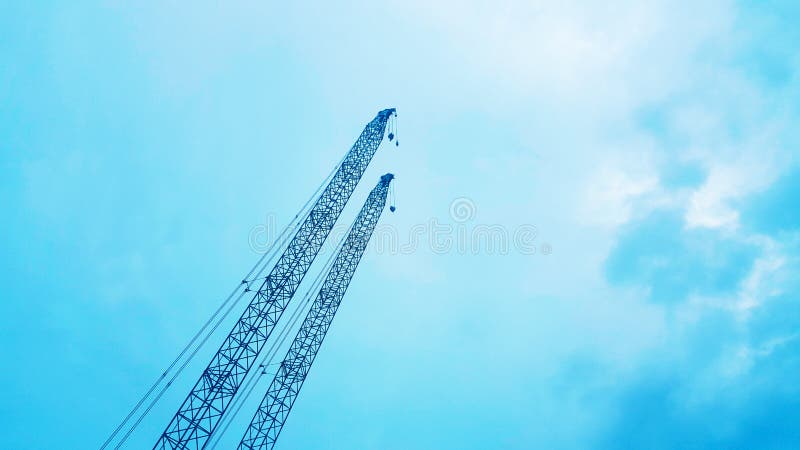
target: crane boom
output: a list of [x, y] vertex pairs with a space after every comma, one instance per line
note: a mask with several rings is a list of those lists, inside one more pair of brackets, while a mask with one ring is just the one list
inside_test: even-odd
[[320, 249], [372, 158], [383, 138], [387, 121], [395, 110], [387, 109], [382, 111], [367, 125], [314, 205], [272, 270], [255, 293], [253, 298], [156, 443], [153, 449], [203, 449], [256, 359]]
[[238, 450], [272, 449], [296, 399], [328, 330], [385, 205], [386, 197], [389, 185], [394, 176], [389, 173], [382, 177], [377, 186], [373, 189], [357, 217], [328, 274], [318, 294], [278, 370], [274, 377], [239, 446]]

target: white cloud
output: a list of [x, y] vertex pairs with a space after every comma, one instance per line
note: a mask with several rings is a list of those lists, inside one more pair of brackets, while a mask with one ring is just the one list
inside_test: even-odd
[[710, 42], [718, 41], [729, 30], [733, 15], [729, 2], [715, 1], [675, 3], [663, 1], [639, 2], [623, 0], [608, 3], [521, 1], [497, 3], [469, 2], [404, 2], [396, 8], [408, 19], [427, 24], [428, 28], [440, 33], [466, 65], [479, 72], [488, 83], [500, 83], [502, 91], [526, 94], [560, 107], [580, 105], [580, 111], [594, 115], [601, 111], [629, 112], [645, 101], [661, 98], [675, 91], [696, 75], [689, 67], [695, 62], [696, 53]]
[[599, 169], [591, 181], [587, 182], [583, 218], [585, 222], [603, 226], [619, 226], [629, 221], [633, 213], [635, 202], [649, 194], [653, 194], [658, 187], [658, 177], [651, 173], [635, 174], [618, 167], [611, 166]]
[[720, 228], [727, 227], [735, 228], [738, 224], [739, 215], [737, 211], [730, 207], [726, 201], [740, 192], [740, 186], [744, 178], [734, 170], [716, 169], [710, 174], [705, 184], [691, 196], [685, 218], [687, 224], [690, 228], [695, 227]]
[[776, 171], [771, 162], [763, 153], [755, 152], [747, 152], [737, 163], [715, 163], [710, 169], [705, 183], [691, 195], [685, 217], [687, 226], [691, 228], [695, 227], [725, 229], [733, 230], [739, 226], [739, 213], [730, 203], [762, 188], [774, 179]]
[[736, 310], [746, 315], [749, 311], [761, 305], [767, 299], [780, 293], [780, 287], [775, 282], [775, 276], [778, 271], [783, 268], [786, 262], [786, 258], [780, 255], [774, 254], [768, 254], [759, 258], [755, 261], [753, 269], [750, 274], [743, 282], [738, 300], [735, 306]]

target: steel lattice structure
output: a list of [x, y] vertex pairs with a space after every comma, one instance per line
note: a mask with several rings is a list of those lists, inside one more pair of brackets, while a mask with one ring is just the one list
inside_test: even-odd
[[373, 189], [357, 217], [318, 294], [268, 389], [266, 394], [246, 431], [238, 449], [272, 449], [288, 416], [335, 315], [384, 207], [390, 182], [393, 178], [393, 174], [387, 174], [382, 177], [377, 186]]
[[153, 449], [203, 449], [235, 395], [316, 256], [384, 137], [386, 124], [395, 109], [387, 109], [382, 111], [367, 125], [318, 199], [281, 256], [254, 296], [250, 303], [156, 443]]

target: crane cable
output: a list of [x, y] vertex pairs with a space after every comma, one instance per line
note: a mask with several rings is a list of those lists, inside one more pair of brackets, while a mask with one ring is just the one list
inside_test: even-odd
[[398, 137], [397, 126], [397, 111], [395, 111], [394, 114], [394, 143], [395, 147], [400, 147], [400, 138]]
[[390, 207], [390, 211], [395, 213], [396, 209], [396, 203], [395, 184], [392, 184], [389, 189], [390, 199], [390, 203], [389, 201]]
[[399, 143], [397, 122], [398, 122], [396, 110], [390, 117], [391, 120], [388, 123], [388, 138], [391, 142], [394, 139], [395, 145], [399, 147]]
[[[124, 435], [118, 444], [113, 448], [117, 450], [121, 447], [136, 428], [162, 397], [176, 379], [188, 365], [217, 329], [239, 302], [246, 292], [250, 292], [247, 288], [240, 293], [236, 299], [228, 308], [204, 337], [198, 345], [194, 349], [187, 359], [183, 362], [179, 368], [151, 401], [145, 410], [137, 419]], [[259, 271], [260, 275], [266, 265]]]
[[[226, 298], [172, 361], [168, 367], [153, 383], [101, 446], [100, 450], [105, 450], [126, 424], [136, 413], [178, 362], [197, 341], [208, 327], [226, 306], [243, 285], [248, 285], [240, 294], [214, 326], [206, 335], [198, 346], [151, 403], [145, 411], [130, 428], [114, 449], [120, 448], [134, 430], [177, 377], [205, 343], [220, 324], [241, 299], [245, 292], [249, 292], [249, 283], [257, 279], [272, 260], [279, 249], [283, 247], [288, 239], [287, 234], [294, 229], [301, 216], [304, 220], [308, 214], [307, 210], [312, 201], [317, 199], [323, 187], [330, 181], [349, 153], [348, 151], [333, 168], [301, 208], [250, 270], [243, 279]], [[260, 268], [254, 279], [248, 280], [260, 265]], [[276, 246], [280, 241], [280, 245]]]
[[217, 447], [222, 438], [241, 409], [251, 395], [265, 371], [267, 367], [277, 364], [272, 362], [278, 352], [282, 347], [285, 342], [290, 330], [294, 329], [300, 317], [300, 312], [304, 311], [319, 290], [324, 280], [323, 275], [327, 275], [333, 265], [336, 256], [344, 243], [346, 236], [331, 254], [323, 267], [312, 284], [307, 291], [303, 300], [293, 312], [289, 320], [262, 360], [260, 365], [264, 368], [264, 372], [254, 374], [245, 384], [245, 394], [239, 396], [235, 399], [231, 409], [224, 419], [225, 423], [219, 430], [209, 448], [213, 450]]
[[[231, 300], [245, 282], [243, 281], [234, 289], [185, 346], [173, 360], [165, 371], [160, 375], [107, 439], [99, 449], [104, 450], [124, 426], [142, 405], [186, 353], [197, 341], [212, 322]], [[256, 264], [250, 271], [245, 278], [245, 280], [251, 276], [255, 269], [259, 267], [270, 253], [269, 250], [261, 256]], [[241, 292], [234, 303], [238, 303], [238, 301], [245, 292]], [[263, 266], [259, 273], [263, 272]]]
[[209, 448], [214, 449], [224, 435], [235, 418], [254, 390], [257, 385], [257, 381], [261, 379], [261, 376], [267, 374], [266, 368], [278, 364], [272, 362], [278, 351], [283, 345], [290, 330], [294, 328], [300, 316], [299, 312], [304, 311], [308, 303], [307, 298], [303, 303], [298, 305], [290, 318], [290, 323], [284, 326], [282, 331], [259, 366], [263, 372], [257, 372], [252, 375], [242, 390], [245, 393], [236, 397], [230, 411], [224, 418], [225, 422], [214, 437], [215, 441], [211, 444]]

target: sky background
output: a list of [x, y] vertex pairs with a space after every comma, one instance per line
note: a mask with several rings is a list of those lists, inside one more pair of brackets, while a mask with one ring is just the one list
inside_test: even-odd
[[[535, 252], [437, 251], [423, 241], [410, 252], [371, 251], [364, 257], [279, 441], [278, 448], [471, 449], [502, 448], [800, 448], [800, 207], [800, 46], [800, 7], [796, 1], [574, 1], [434, 2], [411, 0], [358, 3], [235, 1], [0, 2], [0, 329], [2, 346], [0, 448], [96, 448], [259, 256], [248, 244], [253, 230], [271, 219], [284, 226], [380, 109], [397, 107], [399, 147], [383, 144], [338, 223], [349, 224], [381, 173], [394, 172], [397, 212], [381, 219], [404, 243], [416, 225], [435, 223], [472, 230], [485, 224], [511, 231], [535, 225]], [[128, 448], [150, 448], [221, 341], [217, 336], [134, 434]], [[223, 446], [238, 443], [260, 395], [224, 437]], [[472, 210], [468, 221], [456, 222], [450, 205], [465, 198]]]

